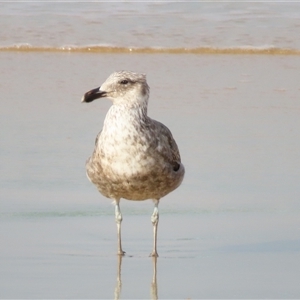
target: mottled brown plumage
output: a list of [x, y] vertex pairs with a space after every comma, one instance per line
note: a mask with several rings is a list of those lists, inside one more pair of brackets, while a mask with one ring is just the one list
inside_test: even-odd
[[149, 88], [147, 84], [145, 75], [124, 71], [113, 73], [100, 88], [94, 89], [85, 94], [82, 101], [89, 102], [101, 97], [106, 97], [111, 99], [113, 103], [106, 116], [103, 128], [96, 139], [94, 152], [86, 164], [87, 176], [104, 196], [115, 200], [116, 206], [116, 220], [118, 225], [119, 239], [119, 255], [124, 253], [121, 248], [120, 227], [122, 218], [119, 203], [120, 199], [137, 200], [154, 199], [155, 207], [152, 217], [152, 221], [154, 225], [154, 249], [152, 255], [157, 256], [156, 245], [156, 235], [158, 219], [158, 207], [159, 199], [177, 188], [182, 182], [184, 175], [184, 170], [177, 145], [169, 129], [163, 124], [152, 119], [147, 116], [147, 109], [149, 94]]

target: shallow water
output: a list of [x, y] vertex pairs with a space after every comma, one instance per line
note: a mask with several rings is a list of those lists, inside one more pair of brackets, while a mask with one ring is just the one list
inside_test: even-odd
[[[179, 54], [151, 52], [143, 53], [108, 52], [51, 51], [67, 45], [85, 47], [89, 45], [125, 47], [164, 47], [168, 49], [207, 47], [240, 47], [263, 48], [298, 49], [298, 3], [201, 3], [201, 14], [197, 14], [198, 4], [184, 7], [180, 4], [146, 3], [136, 5], [92, 3], [84, 4], [52, 3], [2, 3], [0, 25], [8, 30], [1, 32], [1, 47], [23, 43], [48, 49], [21, 51], [0, 51], [1, 82], [0, 135], [1, 140], [0, 155], [0, 298], [158, 298], [162, 299], [235, 298], [299, 298], [300, 252], [300, 206], [299, 202], [300, 154], [299, 55], [245, 55], [231, 55]], [[152, 227], [150, 218], [153, 208], [151, 201], [137, 202], [121, 201], [123, 245], [127, 255], [119, 262], [116, 253], [116, 230], [113, 207], [85, 177], [84, 163], [93, 150], [95, 137], [100, 130], [106, 113], [111, 104], [106, 98], [86, 105], [79, 102], [85, 92], [100, 85], [112, 71], [122, 69], [146, 73], [151, 90], [148, 115], [168, 125], [179, 146], [186, 173], [182, 186], [161, 201], [158, 240], [157, 281], [153, 282], [154, 263], [149, 256], [152, 245]], [[101, 5], [102, 20], [97, 19]], [[251, 39], [242, 40], [246, 33]], [[211, 39], [206, 44], [205, 35]]]
[[[195, 215], [184, 214], [175, 216], [162, 214], [159, 232], [159, 250], [160, 256], [157, 261], [157, 279], [156, 286], [158, 297], [162, 299], [237, 298], [297, 298], [299, 294], [299, 260], [300, 243], [297, 239], [299, 214], [291, 213], [204, 213]], [[112, 216], [75, 216], [63, 217], [49, 216], [15, 217], [1, 221], [1, 298], [90, 298], [111, 299], [118, 290], [118, 259], [114, 252], [116, 248], [114, 220]], [[122, 259], [120, 299], [135, 299], [154, 298], [152, 294], [153, 261], [148, 256], [151, 250], [151, 234], [150, 217], [145, 215], [137, 216], [125, 215], [123, 225], [123, 245], [128, 254]]]
[[[5, 298], [113, 298], [115, 291], [120, 298], [156, 298], [178, 298], [297, 298], [300, 294], [299, 284], [299, 194], [300, 162], [298, 80], [300, 58], [292, 56], [252, 56], [208, 55], [200, 56], [152, 55], [24, 53], [0, 53], [0, 63], [4, 76], [1, 85], [2, 104], [1, 109], [1, 204], [0, 227], [1, 243], [0, 254], [1, 266], [0, 297]], [[164, 122], [172, 131], [179, 145], [186, 170], [186, 176], [181, 188], [161, 200], [159, 232], [156, 291], [152, 283], [153, 269], [152, 260], [148, 257], [152, 244], [152, 226], [150, 221], [153, 205], [149, 200], [141, 203], [122, 201], [123, 220], [123, 245], [128, 254], [123, 258], [121, 275], [122, 287], [118, 292], [117, 276], [116, 233], [112, 205], [95, 190], [85, 177], [84, 162], [93, 149], [94, 138], [100, 129], [110, 103], [106, 99], [87, 105], [80, 103], [81, 95], [91, 88], [100, 85], [111, 72], [112, 66], [146, 72], [151, 90], [149, 109], [150, 116]]]

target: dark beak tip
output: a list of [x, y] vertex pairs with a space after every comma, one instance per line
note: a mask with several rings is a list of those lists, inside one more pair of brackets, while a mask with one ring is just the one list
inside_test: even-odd
[[100, 91], [100, 87], [93, 89], [85, 93], [81, 99], [82, 104], [83, 103], [87, 103], [92, 102], [92, 101], [101, 97], [102, 97], [103, 93], [103, 92]]

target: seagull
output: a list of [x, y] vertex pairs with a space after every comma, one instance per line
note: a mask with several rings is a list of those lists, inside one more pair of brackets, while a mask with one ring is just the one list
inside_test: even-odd
[[113, 200], [115, 207], [115, 220], [117, 225], [118, 247], [118, 255], [125, 255], [121, 243], [121, 229], [122, 215], [120, 207], [121, 198], [129, 200], [140, 201], [152, 199], [154, 203], [154, 209], [151, 219], [153, 226], [153, 250], [149, 256], [157, 257], [157, 230], [159, 218], [158, 207], [160, 199], [179, 187], [182, 182], [185, 171], [180, 155], [178, 147], [169, 129], [161, 123], [150, 118], [147, 113], [149, 94], [149, 87], [146, 80], [146, 75], [127, 71], [119, 71], [111, 74], [101, 86], [86, 92], [82, 98], [82, 102], [89, 103], [99, 98], [109, 98], [113, 104], [108, 111], [104, 121], [103, 128], [96, 138], [94, 151], [86, 163], [86, 171], [88, 179], [94, 184], [102, 195]]

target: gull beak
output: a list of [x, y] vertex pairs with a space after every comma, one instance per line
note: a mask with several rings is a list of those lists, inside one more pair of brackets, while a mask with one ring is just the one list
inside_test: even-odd
[[91, 102], [96, 99], [103, 97], [107, 97], [106, 96], [107, 93], [105, 91], [101, 91], [100, 88], [100, 87], [93, 89], [85, 93], [81, 100], [81, 102], [85, 102], [87, 103]]

